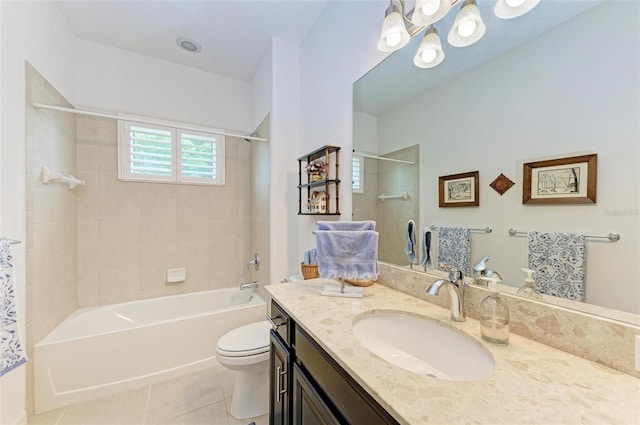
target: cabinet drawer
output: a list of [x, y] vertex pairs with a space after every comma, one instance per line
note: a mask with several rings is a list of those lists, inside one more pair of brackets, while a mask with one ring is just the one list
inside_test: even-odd
[[368, 425], [387, 424], [397, 424], [398, 422], [383, 408], [302, 329], [295, 327], [295, 343], [296, 363], [300, 364], [312, 383], [329, 402], [349, 424], [364, 424]]
[[293, 326], [289, 316], [273, 299], [270, 306], [269, 319], [273, 326], [275, 331], [286, 345], [291, 346], [292, 344], [292, 330]]

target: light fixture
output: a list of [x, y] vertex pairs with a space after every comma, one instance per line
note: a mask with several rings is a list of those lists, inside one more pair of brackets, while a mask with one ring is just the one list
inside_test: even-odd
[[[410, 41], [410, 37], [404, 23], [404, 15], [397, 6], [391, 0], [391, 4], [386, 10], [378, 44], [378, 50], [385, 52], [391, 52], [399, 49], [405, 46]], [[401, 3], [401, 7], [403, 7], [403, 3]]]
[[497, 0], [494, 8], [494, 12], [497, 17], [504, 19], [509, 19], [513, 18], [518, 17], [528, 12], [532, 9], [538, 4], [540, 0]]
[[447, 39], [450, 45], [457, 47], [465, 47], [475, 43], [482, 38], [486, 31], [486, 27], [482, 19], [475, 0], [465, 0], [460, 10], [456, 16], [453, 26], [449, 32]]
[[[466, 47], [478, 42], [486, 32], [486, 28], [475, 0], [415, 0], [415, 7], [411, 12], [405, 13], [405, 0], [390, 0], [390, 5], [386, 10], [378, 44], [378, 49], [384, 52], [392, 52], [400, 49], [406, 45], [413, 37], [429, 26], [414, 57], [414, 65], [423, 68], [430, 68], [436, 66], [442, 62], [445, 56], [437, 30], [432, 26], [447, 15], [451, 8], [460, 2], [462, 3], [447, 37], [449, 44], [456, 47]], [[494, 11], [497, 17], [504, 19], [514, 18], [525, 14], [536, 6], [541, 0], [496, 0]], [[405, 22], [410, 24], [408, 31]]]
[[438, 21], [446, 15], [451, 8], [452, 4], [450, 0], [416, 0], [414, 11], [410, 21], [417, 26], [428, 26]]
[[445, 56], [437, 30], [432, 25], [426, 32], [414, 57], [413, 61], [416, 66], [422, 68], [431, 68], [437, 66], [443, 61]]
[[176, 39], [176, 44], [177, 42], [178, 46], [187, 51], [191, 53], [197, 53], [201, 51], [202, 49], [201, 45], [196, 41], [192, 39], [184, 37], [180, 37]]

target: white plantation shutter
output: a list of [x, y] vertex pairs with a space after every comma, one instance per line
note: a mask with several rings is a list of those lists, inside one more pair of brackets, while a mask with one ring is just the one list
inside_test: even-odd
[[168, 127], [119, 121], [119, 179], [125, 180], [220, 185], [224, 184], [224, 136], [217, 134], [182, 130]]
[[364, 157], [357, 155], [352, 155], [352, 193], [364, 193]]

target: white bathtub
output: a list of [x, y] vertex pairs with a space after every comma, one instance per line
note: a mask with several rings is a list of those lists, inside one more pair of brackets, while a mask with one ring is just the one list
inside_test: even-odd
[[239, 326], [265, 319], [266, 302], [252, 289], [242, 290], [230, 288], [157, 298], [77, 310], [34, 347], [34, 396], [36, 413], [142, 386], [153, 382], [211, 366], [215, 357], [215, 345], [219, 337], [228, 331]]

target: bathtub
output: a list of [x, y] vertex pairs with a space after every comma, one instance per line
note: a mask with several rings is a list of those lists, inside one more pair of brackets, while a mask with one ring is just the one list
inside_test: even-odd
[[266, 303], [253, 289], [241, 290], [229, 288], [80, 309], [66, 319], [34, 347], [34, 390], [35, 412], [38, 413], [119, 392], [208, 367], [214, 364], [216, 343], [219, 337], [233, 328], [265, 319]]

